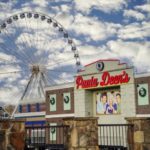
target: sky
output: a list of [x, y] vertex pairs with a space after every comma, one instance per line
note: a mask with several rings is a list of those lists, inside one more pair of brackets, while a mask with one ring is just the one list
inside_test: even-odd
[[[36, 12], [41, 13], [51, 18], [62, 26], [66, 30], [69, 35], [69, 38], [73, 40], [77, 48], [77, 54], [79, 54], [81, 63], [81, 67], [87, 64], [100, 59], [119, 59], [121, 63], [126, 63], [130, 66], [134, 66], [135, 73], [143, 73], [150, 72], [150, 4], [150, 0], [73, 0], [0, 0], [0, 23], [1, 25], [8, 20], [9, 17], [24, 12]], [[50, 83], [54, 82], [58, 84], [61, 82], [67, 82], [72, 81], [76, 71], [76, 61], [74, 57], [74, 52], [71, 51], [70, 46], [67, 41], [63, 36], [54, 26], [50, 26], [44, 21], [33, 19], [20, 19], [13, 24], [7, 25], [0, 35], [0, 103], [16, 103], [20, 98], [29, 80], [31, 73], [31, 66], [37, 64], [44, 68]]]

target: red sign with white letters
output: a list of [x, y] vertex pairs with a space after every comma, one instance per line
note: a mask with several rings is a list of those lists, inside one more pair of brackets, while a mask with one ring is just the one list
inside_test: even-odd
[[119, 85], [124, 83], [128, 83], [130, 80], [130, 78], [126, 72], [127, 71], [123, 71], [119, 74], [115, 75], [110, 75], [110, 73], [108, 72], [104, 72], [101, 77], [101, 79], [95, 78], [97, 77], [91, 76], [91, 78], [89, 79], [84, 80], [86, 79], [82, 79], [84, 78], [81, 76], [77, 76], [76, 79], [76, 87], [77, 89], [92, 88], [101, 87], [115, 85]]

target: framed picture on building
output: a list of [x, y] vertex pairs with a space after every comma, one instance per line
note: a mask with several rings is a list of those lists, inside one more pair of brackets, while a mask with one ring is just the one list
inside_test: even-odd
[[96, 94], [96, 114], [98, 115], [102, 115], [106, 114], [107, 115], [116, 114], [120, 114], [121, 112], [121, 94], [119, 89], [109, 90], [111, 89], [103, 91], [98, 91]]

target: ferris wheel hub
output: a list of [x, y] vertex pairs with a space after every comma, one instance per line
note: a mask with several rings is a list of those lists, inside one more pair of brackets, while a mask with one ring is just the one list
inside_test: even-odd
[[44, 66], [37, 65], [33, 65], [32, 64], [31, 69], [32, 74], [38, 74], [40, 72], [44, 72], [45, 68]]
[[38, 74], [40, 71], [40, 69], [38, 65], [33, 65], [31, 69], [32, 71], [32, 73]]

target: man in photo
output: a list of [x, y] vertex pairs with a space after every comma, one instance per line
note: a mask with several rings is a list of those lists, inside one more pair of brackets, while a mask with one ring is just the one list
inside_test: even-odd
[[100, 94], [100, 99], [97, 100], [97, 114], [106, 114], [107, 100], [107, 94], [108, 93], [104, 92]]
[[117, 108], [117, 113], [121, 113], [121, 97], [120, 93], [117, 93], [116, 96]]

